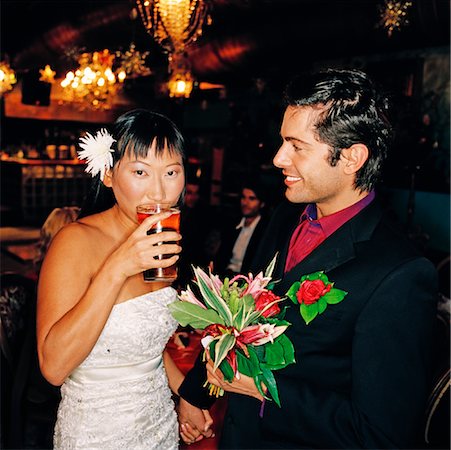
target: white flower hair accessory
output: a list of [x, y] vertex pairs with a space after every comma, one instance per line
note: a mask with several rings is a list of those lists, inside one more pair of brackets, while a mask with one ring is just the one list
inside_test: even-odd
[[80, 138], [80, 146], [83, 150], [78, 152], [78, 158], [81, 160], [87, 160], [86, 172], [91, 174], [93, 178], [100, 172], [100, 179], [103, 180], [106, 171], [113, 166], [113, 158], [112, 154], [115, 150], [111, 148], [112, 143], [117, 141], [108, 133], [107, 129], [102, 129], [95, 134], [94, 136], [87, 132], [85, 137]]

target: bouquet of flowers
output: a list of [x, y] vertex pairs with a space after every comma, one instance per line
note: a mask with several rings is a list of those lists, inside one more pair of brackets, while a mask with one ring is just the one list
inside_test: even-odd
[[[220, 368], [225, 380], [232, 382], [234, 377], [239, 378], [243, 374], [253, 378], [258, 389], [264, 398], [268, 399], [261, 386], [263, 382], [273, 400], [280, 408], [280, 402], [276, 382], [272, 371], [281, 369], [295, 362], [294, 349], [291, 341], [284, 333], [290, 324], [283, 319], [285, 309], [281, 310], [279, 304], [284, 298], [277, 297], [271, 290], [275, 284], [271, 282], [271, 276], [275, 263], [275, 257], [264, 273], [260, 272], [255, 278], [251, 273], [247, 276], [238, 275], [230, 279], [226, 278], [222, 282], [217, 275], [205, 273], [201, 268], [194, 268], [195, 282], [200, 299], [194, 293], [190, 286], [178, 296], [180, 300], [169, 305], [170, 310], [175, 319], [183, 326], [189, 325], [196, 329], [203, 330], [202, 344], [212, 360], [215, 368]], [[210, 386], [210, 395], [223, 395], [222, 389]]]

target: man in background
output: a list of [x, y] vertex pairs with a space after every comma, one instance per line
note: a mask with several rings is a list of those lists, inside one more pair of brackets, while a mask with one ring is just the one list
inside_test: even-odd
[[266, 198], [263, 187], [259, 183], [250, 181], [242, 185], [240, 202], [241, 220], [237, 225], [234, 224], [225, 228], [221, 234], [221, 243], [214, 261], [213, 271], [220, 275], [232, 276], [239, 273], [248, 273], [250, 265], [267, 225], [267, 218], [264, 212]]

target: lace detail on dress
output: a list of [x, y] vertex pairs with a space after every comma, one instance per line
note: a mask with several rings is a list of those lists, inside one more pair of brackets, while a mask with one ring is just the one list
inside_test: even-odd
[[[170, 337], [178, 326], [166, 306], [176, 300], [176, 292], [170, 287], [115, 305], [105, 327], [92, 351], [82, 364], [74, 372], [74, 376], [67, 379], [61, 389], [62, 397], [55, 429], [54, 446], [58, 449], [101, 449], [105, 450], [122, 449], [178, 449], [178, 428], [176, 415], [163, 364], [158, 362]], [[150, 359], [152, 369], [146, 373], [142, 373], [144, 367], [148, 370]], [[102, 375], [93, 378], [92, 373]]]

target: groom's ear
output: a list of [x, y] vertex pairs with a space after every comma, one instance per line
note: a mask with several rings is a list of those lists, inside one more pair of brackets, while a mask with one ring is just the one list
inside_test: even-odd
[[350, 175], [357, 173], [365, 163], [368, 159], [369, 155], [369, 151], [367, 146], [361, 143], [357, 143], [347, 148], [342, 150], [340, 159], [343, 165], [343, 170], [345, 174]]

